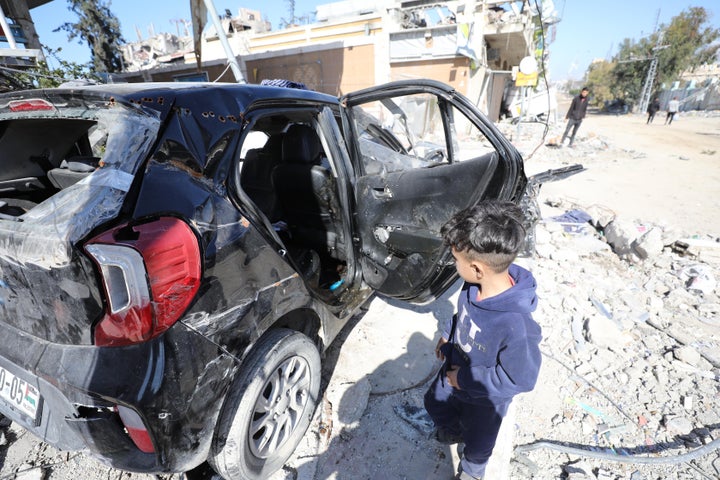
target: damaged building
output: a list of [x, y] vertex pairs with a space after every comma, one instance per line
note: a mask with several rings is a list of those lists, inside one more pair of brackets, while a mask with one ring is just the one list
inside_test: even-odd
[[[14, 70], [18, 69], [23, 70], [29, 68], [36, 67], [44, 58], [40, 42], [30, 15], [30, 9], [47, 3], [51, 0], [32, 0], [24, 1], [0, 0], [0, 66]], [[14, 81], [9, 71], [1, 70], [0, 75], [0, 91], [6, 91], [21, 85]]]
[[[224, 33], [248, 83], [258, 83], [265, 79], [281, 78], [303, 83], [312, 89], [337, 95], [391, 81], [412, 78], [429, 78], [449, 84], [475, 102], [494, 120], [499, 118], [504, 90], [513, 77], [513, 71], [524, 57], [535, 55], [543, 16], [527, 1], [472, 0], [439, 2], [426, 0], [398, 1], [379, 0], [369, 1], [348, 0], [317, 6], [315, 23], [272, 31], [260, 12], [240, 8], [236, 16], [227, 10], [220, 20]], [[191, 35], [162, 34], [126, 46], [123, 52], [127, 70], [119, 76], [128, 82], [205, 80], [235, 82], [214, 24], [208, 24], [202, 35], [202, 63], [196, 64]]]

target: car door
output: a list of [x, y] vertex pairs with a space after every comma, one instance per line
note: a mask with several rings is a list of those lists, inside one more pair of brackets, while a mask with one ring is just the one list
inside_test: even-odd
[[349, 94], [342, 98], [344, 130], [355, 172], [354, 184], [355, 206], [354, 219], [355, 237], [360, 246], [360, 263], [365, 282], [380, 293], [407, 301], [424, 302], [432, 300], [454, 282], [456, 275], [453, 259], [440, 234], [441, 226], [457, 211], [486, 199], [519, 200], [526, 182], [520, 155], [493, 125], [466, 98], [442, 83], [424, 80], [395, 82]]

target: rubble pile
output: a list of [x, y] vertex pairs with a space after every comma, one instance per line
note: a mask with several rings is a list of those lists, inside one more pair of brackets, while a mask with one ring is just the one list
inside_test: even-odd
[[[598, 208], [591, 214], [561, 201], [548, 200], [550, 212], [538, 226], [536, 238], [537, 255], [531, 266], [538, 283], [539, 307], [536, 318], [543, 328], [544, 364], [536, 390], [518, 399], [514, 461], [512, 478], [569, 479], [647, 479], [720, 478], [720, 441], [710, 444], [720, 437], [720, 297], [715, 276], [720, 264], [720, 243], [714, 238], [676, 238], [673, 232], [614, 216]], [[562, 447], [574, 447], [606, 458], [563, 452]], [[689, 461], [673, 457], [699, 451], [699, 457]], [[664, 458], [663, 463], [646, 463], [632, 458]], [[547, 439], [555, 444], [534, 449], [533, 443]]]

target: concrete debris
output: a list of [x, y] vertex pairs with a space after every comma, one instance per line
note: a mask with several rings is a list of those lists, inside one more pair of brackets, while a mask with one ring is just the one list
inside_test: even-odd
[[568, 480], [577, 480], [594, 478], [594, 475], [592, 473], [592, 466], [586, 462], [582, 461], [578, 461], [578, 462], [564, 466], [564, 471], [566, 474]]
[[666, 416], [663, 420], [666, 429], [670, 434], [675, 435], [683, 435], [687, 434], [691, 432], [694, 426], [692, 421], [687, 418], [683, 416]]
[[681, 361], [696, 367], [701, 367], [702, 357], [698, 351], [689, 345], [684, 345], [674, 350], [673, 353], [674, 358]]
[[[539, 303], [533, 315], [543, 329], [543, 364], [535, 390], [514, 399], [513, 445], [518, 446], [546, 440], [607, 454], [611, 459], [598, 459], [542, 448], [516, 455], [509, 475], [488, 478], [677, 480], [720, 477], [720, 457], [715, 450], [688, 462], [673, 464], [616, 463], [612, 456], [673, 457], [708, 444], [720, 436], [720, 292], [714, 280], [720, 267], [720, 243], [714, 237], [694, 237], [637, 219], [622, 218], [603, 205], [583, 205], [559, 196], [543, 202], [536, 234], [536, 256], [525, 264], [537, 279]], [[440, 366], [433, 353], [438, 338], [437, 323], [453, 314], [459, 284], [430, 305], [410, 306], [376, 297], [360, 321], [342, 333], [325, 355], [323, 378], [330, 386], [301, 446], [286, 467], [268, 480], [304, 480], [334, 478], [451, 478], [458, 463], [456, 452], [426, 438], [430, 425], [422, 414], [423, 394]], [[591, 163], [594, 149], [608, 148], [603, 139], [586, 137], [582, 127], [574, 148], [553, 148], [559, 163]], [[74, 465], [74, 461], [29, 447], [22, 450], [22, 458], [38, 459], [26, 469], [44, 463]], [[0, 435], [19, 445], [30, 437], [0, 418]], [[573, 210], [585, 212], [591, 219], [578, 222], [568, 232], [563, 222], [552, 219]], [[107, 466], [95, 474], [48, 478], [110, 478]], [[20, 465], [10, 454], [4, 457], [5, 468]], [[523, 153], [528, 155], [537, 143], [528, 143]], [[522, 124], [523, 131], [544, 126]], [[515, 142], [522, 149], [522, 138]]]
[[633, 244], [640, 234], [636, 225], [628, 220], [617, 217], [606, 226], [604, 231], [607, 242], [612, 246], [615, 253], [622, 257], [626, 257], [630, 255], [634, 254]]
[[680, 270], [679, 275], [688, 289], [700, 291], [704, 294], [711, 294], [715, 289], [717, 283], [710, 267], [706, 265], [691, 265]]
[[662, 253], [664, 246], [661, 228], [651, 228], [634, 241], [631, 245], [635, 254], [636, 254], [643, 260], [650, 257], [654, 257]]
[[15, 476], [15, 480], [43, 480], [45, 476], [42, 468], [37, 467], [36, 468], [23, 466], [27, 468], [22, 468], [17, 472]]
[[629, 343], [630, 339], [621, 331], [613, 320], [601, 315], [595, 315], [586, 320], [586, 337], [588, 341], [599, 347], [612, 349], [620, 347]]
[[[714, 279], [720, 260], [708, 255], [703, 259], [700, 251], [720, 251], [720, 244], [713, 239], [686, 238], [663, 227], [619, 217], [601, 206], [584, 207], [558, 197], [540, 206], [545, 220], [538, 225], [537, 257], [533, 269], [541, 296], [536, 317], [543, 328], [544, 352], [557, 362], [545, 361], [536, 390], [519, 398], [516, 445], [528, 444], [543, 439], [584, 446], [591, 450], [605, 450], [620, 455], [678, 455], [707, 444], [720, 435], [720, 400], [718, 385], [720, 370], [720, 292]], [[580, 457], [539, 449], [526, 455], [539, 474], [532, 474], [523, 461], [515, 463], [512, 478], [625, 479], [641, 480], [655, 478], [671, 479], [700, 478], [694, 469], [669, 465], [643, 466]], [[718, 453], [711, 453], [692, 462], [708, 478], [718, 477], [712, 463]], [[578, 240], [591, 237], [610, 247], [587, 254]], [[575, 373], [567, 376], [558, 371], [557, 361]], [[591, 217], [572, 223], [579, 210]], [[570, 265], [555, 259], [573, 257], [578, 259]], [[575, 228], [582, 222], [591, 228]]]

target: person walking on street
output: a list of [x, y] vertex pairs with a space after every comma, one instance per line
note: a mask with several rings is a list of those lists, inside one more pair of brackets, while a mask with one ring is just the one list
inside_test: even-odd
[[668, 125], [672, 124], [672, 121], [675, 115], [679, 110], [679, 102], [676, 97], [672, 97], [674, 98], [668, 103], [668, 109], [666, 117], [665, 124]]
[[646, 124], [650, 124], [653, 122], [655, 114], [660, 110], [660, 104], [659, 100], [656, 96], [655, 98], [649, 105], [647, 109], [648, 116]]
[[569, 146], [572, 146], [577, 132], [586, 114], [588, 101], [587, 96], [590, 90], [586, 87], [583, 87], [579, 95], [573, 99], [565, 118], [568, 122], [560, 144], [562, 146], [572, 127], [572, 133], [570, 136]]

